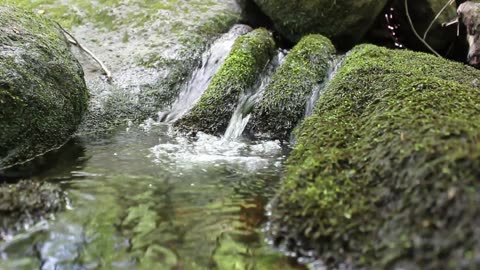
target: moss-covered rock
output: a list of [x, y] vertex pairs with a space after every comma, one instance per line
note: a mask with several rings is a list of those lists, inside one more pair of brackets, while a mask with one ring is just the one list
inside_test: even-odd
[[256, 106], [253, 112], [252, 117], [247, 126], [247, 131], [259, 137], [265, 137], [285, 140], [289, 138], [290, 133], [293, 129], [304, 116], [307, 102], [314, 88], [320, 84], [326, 79], [332, 56], [336, 51], [330, 40], [320, 35], [311, 35], [302, 39], [290, 52], [286, 57], [284, 62], [276, 71], [270, 83], [266, 88], [261, 100]]
[[480, 232], [477, 228], [480, 221], [480, 100], [479, 71], [463, 65], [421, 53], [389, 50], [365, 44], [351, 52], [319, 101], [313, 115], [305, 121], [297, 131], [298, 141], [288, 161], [288, 168], [281, 189], [274, 204], [273, 218], [275, 226], [273, 233], [279, 236], [303, 240], [328, 262], [349, 262], [371, 269], [477, 269], [480, 265]]
[[260, 28], [249, 33], [237, 39], [230, 54], [220, 69], [215, 75], [207, 89], [200, 99], [194, 106], [191, 111], [175, 123], [175, 126], [182, 130], [196, 130], [217, 135], [223, 134], [236, 107], [241, 93], [254, 86], [258, 80], [260, 75], [273, 55], [275, 47], [275, 45], [270, 33], [267, 30]]
[[316, 33], [324, 35], [332, 39], [337, 46], [342, 47], [346, 47], [351, 46], [363, 36], [387, 2], [386, 0], [359, 0], [355, 1], [339, 0], [335, 1], [327, 0], [302, 0], [298, 1], [286, 0], [254, 0], [264, 13], [271, 18], [279, 32], [295, 43], [299, 41], [304, 35]]
[[88, 96], [81, 66], [71, 53], [67, 42], [58, 26], [51, 21], [31, 13], [0, 6], [0, 158], [0, 168], [29, 159], [44, 152], [61, 145], [74, 133], [82, 118], [87, 106]]
[[56, 185], [44, 182], [32, 181], [23, 180], [16, 184], [0, 184], [0, 241], [4, 235], [23, 229], [26, 224], [30, 225], [52, 213], [62, 210], [65, 206], [65, 193]]

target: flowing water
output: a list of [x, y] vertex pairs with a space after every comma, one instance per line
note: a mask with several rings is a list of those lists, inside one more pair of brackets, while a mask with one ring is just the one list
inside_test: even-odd
[[277, 186], [286, 152], [277, 142], [228, 141], [201, 133], [194, 139], [173, 134], [167, 124], [157, 123], [150, 126], [148, 131], [135, 126], [120, 129], [109, 135], [93, 137], [86, 135], [78, 137], [61, 149], [42, 158], [42, 166], [37, 166], [36, 178], [58, 183], [68, 193], [69, 203], [67, 209], [46, 220], [30, 226], [19, 234], [6, 236], [4, 241], [0, 243], [0, 269], [305, 269], [293, 260], [274, 250], [265, 242], [262, 230], [266, 219], [264, 207], [272, 196]]
[[335, 75], [336, 74], [338, 69], [341, 65], [342, 61], [343, 58], [339, 56], [332, 58], [329, 63], [329, 67], [326, 75], [323, 81], [319, 84], [315, 85], [314, 90], [313, 88], [312, 93], [306, 105], [305, 112], [305, 118], [306, 118], [312, 115], [314, 110], [315, 105], [318, 100], [323, 92], [327, 85]]
[[285, 52], [283, 50], [279, 50], [274, 58], [270, 62], [261, 76], [259, 81], [256, 86], [250, 89], [240, 95], [238, 104], [236, 109], [234, 112], [224, 135], [225, 140], [230, 140], [239, 138], [242, 134], [250, 119], [252, 110], [254, 106], [259, 100], [262, 96], [265, 89], [269, 83], [276, 68], [282, 64], [285, 56]]
[[194, 71], [190, 80], [183, 87], [180, 92], [178, 97], [172, 105], [170, 109], [158, 113], [158, 120], [164, 122], [173, 122], [179, 119], [193, 107], [207, 88], [215, 74], [221, 66], [227, 57], [235, 41], [239, 36], [251, 31], [251, 27], [244, 25], [235, 25], [230, 31], [214, 42], [209, 50], [203, 54], [201, 66]]

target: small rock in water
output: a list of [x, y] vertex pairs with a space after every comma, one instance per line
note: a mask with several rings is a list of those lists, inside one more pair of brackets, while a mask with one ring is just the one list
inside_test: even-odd
[[5, 236], [5, 232], [14, 232], [27, 227], [35, 222], [40, 220], [50, 214], [64, 209], [66, 200], [65, 193], [61, 190], [59, 186], [50, 183], [27, 180], [23, 180], [15, 184], [4, 184], [0, 186], [0, 234]]

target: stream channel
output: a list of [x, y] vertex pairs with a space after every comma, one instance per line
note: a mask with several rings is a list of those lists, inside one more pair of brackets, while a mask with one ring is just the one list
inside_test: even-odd
[[225, 137], [216, 137], [200, 133], [194, 138], [173, 133], [170, 122], [180, 117], [201, 95], [227, 55], [234, 39], [231, 33], [219, 39], [203, 57], [202, 64], [182, 90], [176, 102], [166, 111], [159, 112], [157, 116], [137, 124], [129, 124], [99, 135], [80, 133], [60, 149], [38, 159], [27, 165], [33, 168], [28, 178], [57, 183], [65, 190], [68, 200], [67, 209], [39, 222], [28, 224], [18, 233], [3, 235], [0, 244], [0, 269], [265, 269], [307, 269], [293, 258], [271, 246], [263, 230], [267, 224], [267, 206], [278, 187], [288, 149], [277, 141], [249, 141], [240, 136], [249, 118], [241, 107], [250, 107], [267, 83], [270, 75], [283, 59], [283, 52], [279, 52], [256, 89], [250, 91], [240, 98], [237, 109]]

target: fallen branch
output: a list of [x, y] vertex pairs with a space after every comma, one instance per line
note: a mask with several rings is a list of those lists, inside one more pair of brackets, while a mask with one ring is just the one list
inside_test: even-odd
[[108, 82], [112, 82], [112, 74], [110, 71], [100, 59], [96, 56], [90, 50], [84, 46], [70, 33], [66, 30], [58, 23], [57, 23], [64, 35], [70, 43], [78, 47], [78, 48], [86, 53], [94, 60], [98, 63], [104, 72], [104, 74], [106, 77]]

